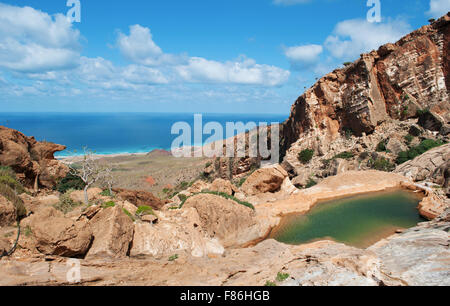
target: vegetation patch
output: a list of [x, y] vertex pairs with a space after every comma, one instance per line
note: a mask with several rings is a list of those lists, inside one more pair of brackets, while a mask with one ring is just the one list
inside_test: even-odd
[[104, 203], [100, 206], [105, 209], [108, 208], [115, 207], [116, 205], [117, 204], [113, 201], [109, 201]]
[[271, 281], [267, 281], [265, 284], [266, 287], [276, 287], [277, 285], [275, 282]]
[[418, 145], [411, 148], [407, 151], [400, 152], [397, 158], [396, 163], [398, 164], [402, 164], [417, 157], [434, 148], [444, 145], [447, 142], [445, 142], [441, 140], [435, 140], [427, 139], [423, 141]]
[[372, 169], [374, 169], [380, 171], [390, 172], [394, 170], [395, 169], [395, 165], [385, 158], [383, 157], [377, 159], [376, 160], [372, 158], [368, 161], [368, 166]]
[[301, 151], [298, 156], [299, 161], [300, 161], [304, 164], [306, 164], [310, 162], [314, 156], [314, 150], [308, 149], [304, 149], [306, 150]]
[[171, 262], [176, 260], [180, 257], [178, 256], [180, 255], [176, 254], [172, 256], [170, 256], [168, 260]]
[[130, 218], [134, 223], [135, 219], [132, 215], [127, 209], [123, 208], [123, 212], [129, 217], [130, 217]]
[[376, 150], [378, 152], [386, 152], [387, 150], [387, 140], [383, 140], [379, 143], [378, 144]]
[[276, 280], [278, 282], [282, 282], [289, 278], [290, 275], [286, 273], [282, 273], [280, 271], [277, 275]]
[[310, 178], [307, 183], [306, 185], [306, 189], [310, 188], [318, 184], [317, 183], [313, 178]]
[[13, 170], [8, 167], [0, 167], [0, 194], [13, 204], [15, 206], [18, 218], [20, 219], [26, 216], [27, 212], [23, 200], [19, 196], [19, 194], [25, 192], [24, 187], [17, 181], [16, 176]]
[[347, 152], [343, 152], [333, 157], [333, 159], [352, 159], [354, 156], [355, 155], [351, 152], [345, 151]]
[[152, 215], [156, 216], [152, 208], [148, 206], [142, 206], [137, 209], [136, 214], [139, 218], [140, 217], [147, 215]]
[[72, 211], [77, 207], [81, 206], [82, 204], [71, 199], [70, 194], [74, 191], [72, 190], [68, 190], [68, 191], [60, 196], [58, 204], [54, 205], [54, 208], [66, 214]]
[[112, 197], [114, 196], [110, 191], [109, 189], [107, 189], [103, 190], [100, 194], [102, 196]]
[[71, 173], [70, 172], [67, 176], [59, 181], [56, 186], [56, 190], [63, 194], [70, 190], [83, 190], [85, 186], [85, 184], [82, 179], [78, 176]]

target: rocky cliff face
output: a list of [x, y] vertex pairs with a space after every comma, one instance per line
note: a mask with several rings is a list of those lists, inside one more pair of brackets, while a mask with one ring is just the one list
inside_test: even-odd
[[61, 145], [45, 142], [39, 142], [33, 137], [28, 137], [21, 133], [15, 130], [0, 126], [0, 165], [11, 167], [17, 174], [19, 179], [29, 186], [33, 186], [37, 180], [38, 184], [43, 187], [49, 188], [53, 187], [57, 179], [66, 176], [68, 168], [54, 158], [54, 153], [64, 150], [66, 147]]
[[293, 143], [308, 136], [314, 137], [323, 151], [327, 150], [326, 144], [347, 133], [359, 136], [373, 133], [378, 125], [391, 119], [404, 120], [415, 117], [419, 110], [427, 110], [434, 129], [447, 131], [450, 120], [450, 105], [449, 101], [450, 75], [450, 13], [449, 13], [430, 25], [425, 26], [403, 38], [395, 44], [387, 44], [368, 54], [362, 54], [360, 59], [345, 68], [336, 70], [322, 78], [299, 98], [292, 107], [290, 118], [284, 123], [281, 139], [281, 149], [283, 157]]

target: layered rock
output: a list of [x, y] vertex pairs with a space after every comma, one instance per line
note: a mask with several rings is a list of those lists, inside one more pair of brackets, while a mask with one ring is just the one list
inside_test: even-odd
[[450, 144], [447, 144], [440, 147], [435, 148], [419, 156], [413, 160], [407, 162], [397, 167], [394, 172], [398, 173], [413, 180], [413, 181], [418, 182], [427, 181], [442, 186], [448, 195], [450, 192], [449, 188], [450, 186]]
[[327, 152], [329, 143], [346, 134], [360, 136], [373, 133], [379, 124], [392, 119], [408, 119], [416, 116], [418, 110], [426, 110], [444, 126], [450, 122], [449, 83], [449, 65], [450, 15], [448, 14], [437, 21], [406, 36], [396, 43], [384, 45], [377, 51], [361, 55], [360, 59], [345, 68], [336, 70], [322, 78], [299, 98], [292, 107], [290, 118], [283, 124], [281, 142], [281, 152], [283, 158], [293, 143], [299, 141], [307, 144], [320, 154]]
[[37, 142], [34, 137], [28, 137], [21, 133], [15, 130], [0, 126], [0, 165], [11, 167], [17, 174], [20, 179], [24, 181], [26, 185], [33, 186], [37, 181], [40, 186], [48, 188], [52, 188], [58, 179], [65, 177], [68, 172], [68, 167], [58, 161], [54, 157], [54, 153], [65, 150], [65, 146], [60, 145], [47, 142]]

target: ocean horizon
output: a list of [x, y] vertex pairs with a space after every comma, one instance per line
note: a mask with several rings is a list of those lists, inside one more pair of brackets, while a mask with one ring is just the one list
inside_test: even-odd
[[[81, 155], [85, 146], [96, 154], [105, 155], [147, 153], [157, 149], [170, 150], [172, 143], [179, 135], [171, 135], [171, 129], [173, 124], [177, 122], [186, 122], [193, 127], [195, 113], [85, 113], [67, 113], [45, 112], [40, 113], [24, 112], [17, 112], [13, 113], [0, 113], [0, 125], [17, 130], [28, 136], [33, 136], [39, 141], [47, 141], [67, 146], [67, 150], [55, 153], [55, 157], [64, 157]], [[288, 118], [288, 114], [242, 114], [204, 113], [203, 118], [203, 124], [210, 122], [218, 122], [225, 128], [226, 122], [254, 122], [258, 125], [262, 123], [270, 124], [283, 122]], [[195, 143], [192, 138], [192, 146], [204, 145], [209, 135], [204, 135], [202, 143]]]

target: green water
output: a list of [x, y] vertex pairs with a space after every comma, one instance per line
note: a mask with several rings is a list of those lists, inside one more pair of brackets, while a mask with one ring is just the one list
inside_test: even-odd
[[272, 232], [271, 237], [281, 242], [289, 244], [301, 244], [319, 240], [328, 239], [358, 247], [367, 247], [383, 238], [394, 234], [396, 230], [410, 228], [425, 220], [420, 216], [417, 208], [420, 201], [419, 197], [411, 192], [401, 191], [396, 191], [358, 196], [320, 203], [315, 206], [306, 215], [295, 214], [284, 217], [279, 227]]

